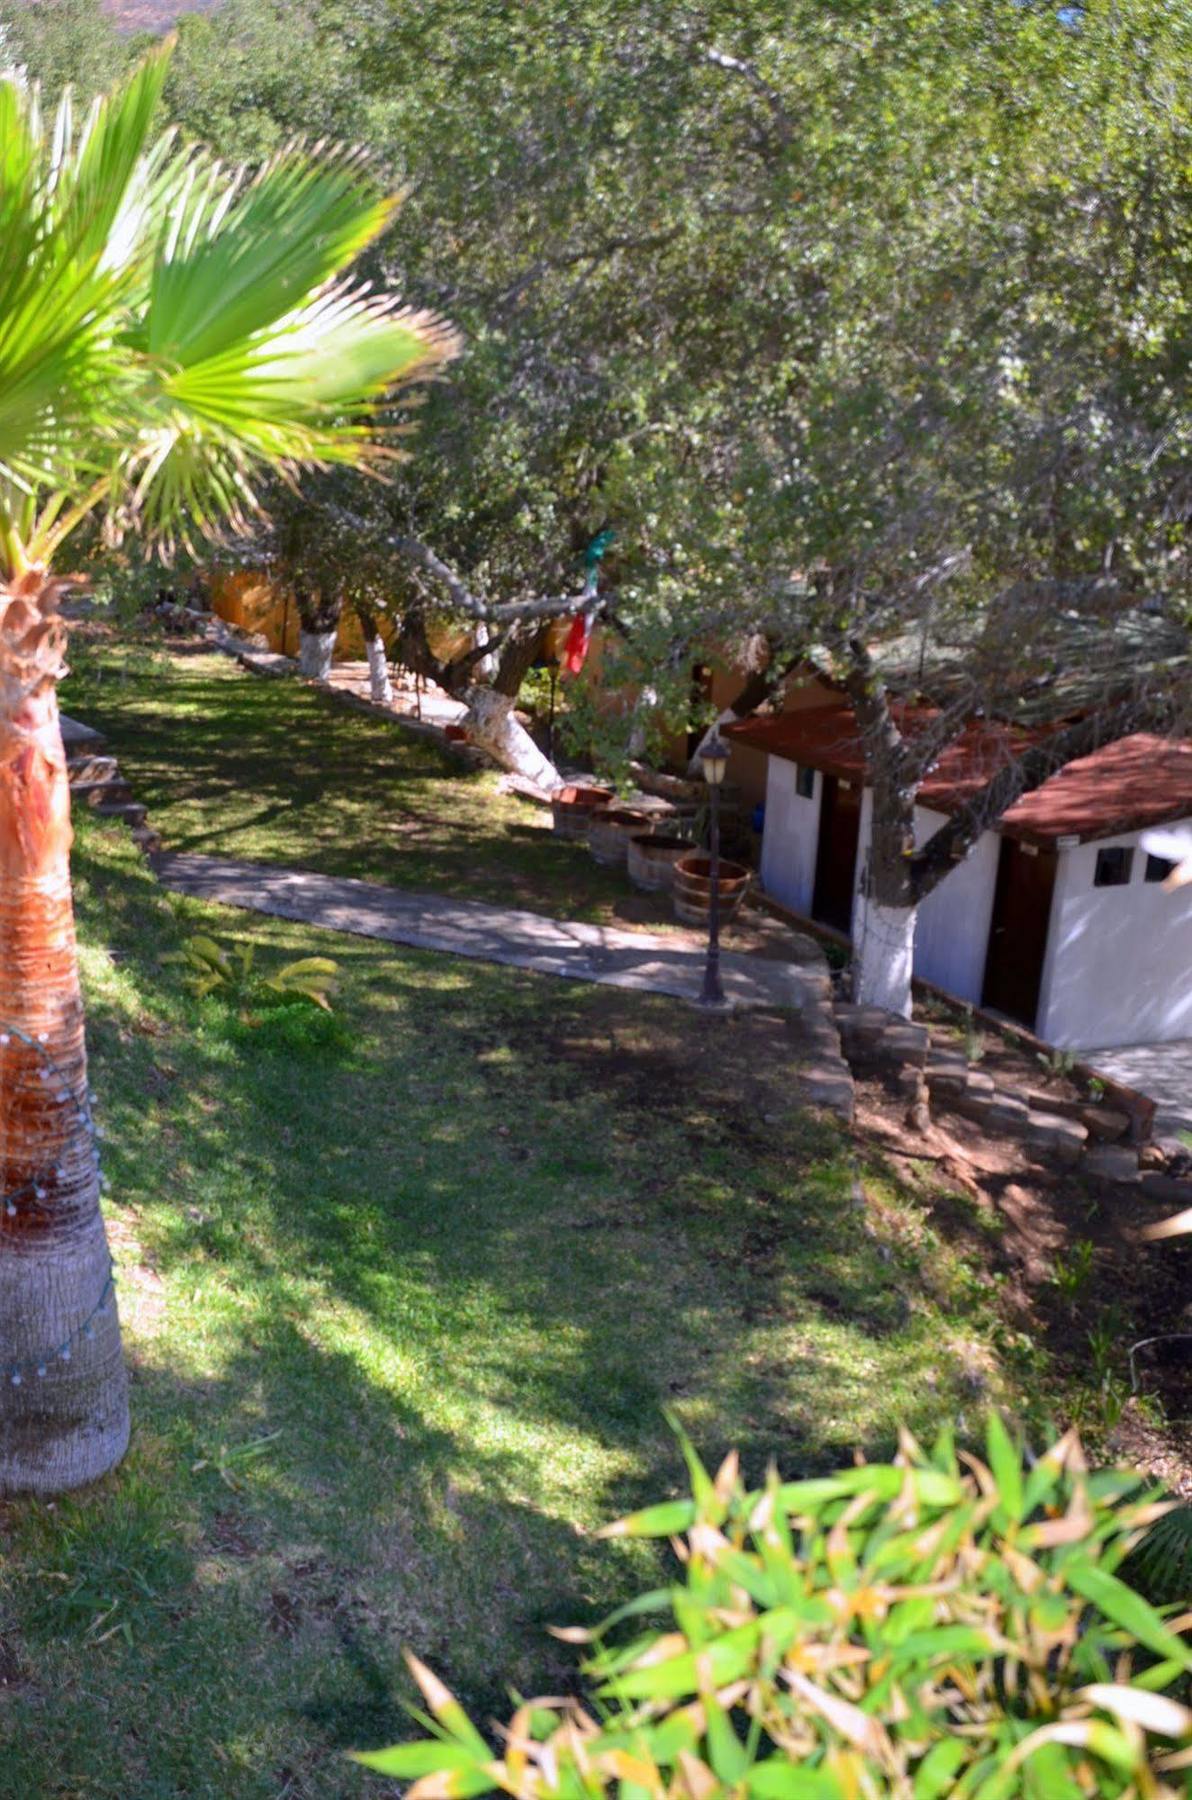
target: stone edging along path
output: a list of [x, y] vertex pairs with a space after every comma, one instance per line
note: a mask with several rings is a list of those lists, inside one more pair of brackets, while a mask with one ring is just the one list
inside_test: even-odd
[[[702, 952], [665, 936], [558, 919], [518, 909], [398, 889], [357, 879], [187, 853], [153, 855], [150, 862], [162, 885], [182, 894], [336, 930], [564, 977], [697, 1000], [705, 966]], [[813, 1012], [829, 1001], [827, 971], [728, 951], [720, 959], [725, 990], [734, 1004]]]
[[[664, 936], [557, 919], [517, 909], [396, 889], [360, 880], [187, 853], [153, 855], [150, 863], [163, 886], [191, 897], [267, 914], [333, 930], [586, 982], [698, 1001], [703, 978], [704, 952]], [[731, 1006], [797, 1011], [809, 1061], [797, 1077], [805, 1098], [852, 1118], [853, 1086], [833, 1017], [828, 970], [727, 951], [721, 958], [722, 983]]]

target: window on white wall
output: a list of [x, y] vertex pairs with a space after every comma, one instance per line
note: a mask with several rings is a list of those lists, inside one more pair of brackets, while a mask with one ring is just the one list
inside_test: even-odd
[[1130, 883], [1133, 860], [1133, 849], [1125, 847], [1104, 847], [1097, 852], [1093, 886], [1100, 888], [1126, 885]]
[[1147, 883], [1161, 883], [1166, 880], [1176, 866], [1174, 861], [1148, 853], [1144, 878]]
[[795, 774], [795, 785], [796, 793], [801, 797], [809, 799], [814, 797], [815, 772], [813, 768], [800, 765], [796, 765]]

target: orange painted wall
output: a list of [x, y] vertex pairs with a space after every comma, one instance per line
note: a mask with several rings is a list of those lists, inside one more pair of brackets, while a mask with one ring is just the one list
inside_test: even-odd
[[[278, 583], [261, 571], [239, 570], [212, 575], [210, 587], [212, 609], [226, 622], [250, 632], [263, 634], [273, 652], [296, 656], [299, 648], [300, 622], [292, 596]], [[365, 655], [365, 641], [359, 621], [353, 612], [344, 612], [337, 630], [334, 661], [361, 660]], [[387, 621], [382, 621], [382, 634], [388, 642], [392, 629]]]

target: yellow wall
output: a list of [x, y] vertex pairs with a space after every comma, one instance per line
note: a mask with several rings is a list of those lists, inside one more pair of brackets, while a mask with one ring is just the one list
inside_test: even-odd
[[[272, 650], [297, 656], [300, 623], [292, 596], [263, 572], [241, 570], [211, 577], [212, 607], [219, 617], [247, 631], [264, 634]], [[744, 804], [750, 809], [765, 797], [767, 758], [763, 751], [737, 742], [733, 750], [731, 779], [739, 786]], [[794, 711], [838, 701], [839, 696], [821, 680], [797, 672], [787, 680], [782, 711]], [[710, 699], [718, 710], [728, 707], [741, 689], [745, 676], [721, 658], [708, 657], [712, 672]], [[335, 661], [358, 660], [366, 655], [363, 635], [357, 616], [348, 610], [339, 624], [334, 654]], [[445, 628], [430, 633], [434, 653], [444, 659], [465, 649], [471, 635], [455, 629]], [[594, 629], [585, 666], [585, 678], [599, 686], [604, 655], [604, 633], [598, 624]], [[555, 620], [547, 629], [545, 655], [560, 659], [572, 620]], [[686, 739], [678, 734], [666, 747], [665, 761], [679, 772], [686, 768]], [[635, 696], [629, 688], [608, 694], [608, 704], [630, 710]], [[392, 622], [386, 619], [381, 627], [387, 642], [391, 639]]]
[[[298, 653], [300, 629], [297, 609], [292, 597], [280, 584], [261, 571], [241, 570], [212, 575], [210, 587], [212, 609], [227, 622], [249, 632], [263, 634], [274, 652], [294, 656]], [[337, 628], [334, 661], [362, 660], [366, 652], [363, 632], [355, 612], [345, 611]], [[389, 641], [392, 631], [391, 621], [381, 618], [382, 635]]]

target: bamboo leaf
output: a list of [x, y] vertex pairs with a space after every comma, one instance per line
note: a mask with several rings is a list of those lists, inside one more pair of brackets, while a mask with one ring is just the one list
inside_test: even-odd
[[1015, 1524], [1021, 1523], [1024, 1513], [1024, 1493], [1020, 1455], [1012, 1443], [1002, 1420], [996, 1411], [991, 1411], [988, 1419], [986, 1439], [989, 1462], [999, 1493], [999, 1507], [995, 1515]]
[[835, 1776], [823, 1770], [797, 1765], [783, 1757], [775, 1756], [753, 1766], [746, 1777], [745, 1784], [748, 1792], [759, 1800], [844, 1800], [849, 1791]]
[[1071, 1588], [1100, 1609], [1102, 1613], [1159, 1656], [1177, 1663], [1185, 1671], [1192, 1670], [1192, 1651], [1164, 1625], [1155, 1609], [1117, 1577], [1088, 1562], [1082, 1560], [1064, 1564], [1064, 1577]]

